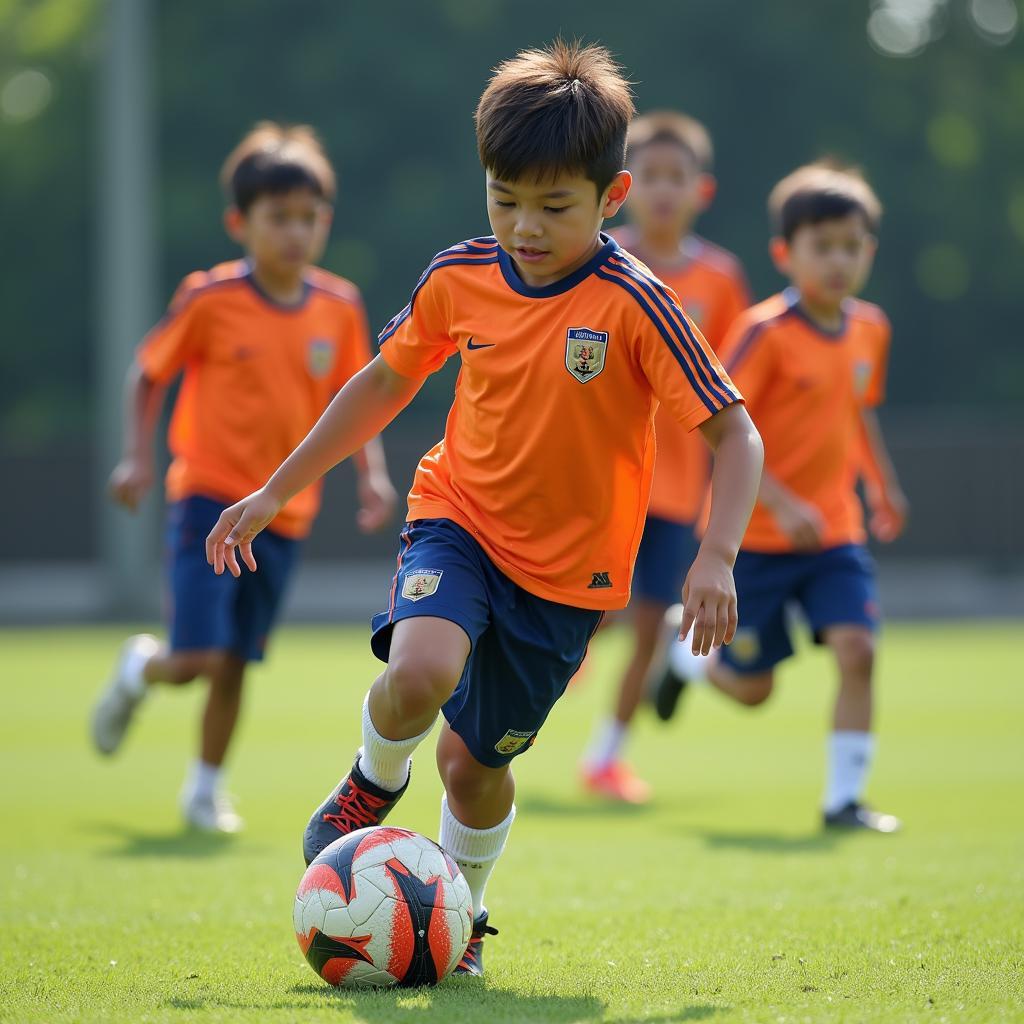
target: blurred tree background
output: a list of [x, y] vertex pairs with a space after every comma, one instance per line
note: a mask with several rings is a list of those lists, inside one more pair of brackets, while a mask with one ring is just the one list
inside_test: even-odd
[[[236, 255], [219, 226], [223, 202], [215, 179], [224, 154], [254, 121], [267, 117], [314, 124], [340, 170], [341, 189], [326, 266], [358, 283], [377, 327], [404, 304], [419, 272], [435, 251], [459, 239], [488, 232], [471, 122], [475, 102], [492, 66], [518, 49], [562, 35], [602, 41], [618, 55], [635, 84], [638, 108], [679, 107], [706, 121], [714, 137], [720, 191], [700, 231], [741, 256], [759, 298], [781, 286], [768, 260], [765, 197], [775, 180], [799, 163], [829, 152], [862, 165], [886, 204], [879, 257], [865, 296], [883, 305], [895, 325], [890, 394], [893, 407], [938, 413], [997, 409], [1018, 422], [1024, 408], [1024, 352], [1020, 328], [1024, 291], [1024, 52], [1015, 0], [772, 0], [697, 0], [673, 5], [644, 0], [623, 5], [585, 0], [440, 0], [425, 3], [359, 4], [349, 0], [153, 0], [161, 284], [166, 297], [184, 273]], [[0, 453], [12, 457], [59, 451], [65, 459], [88, 459], [95, 336], [93, 257], [95, 236], [97, 68], [103, 54], [103, 0], [0, 0], [0, 221], [3, 225], [4, 271], [0, 278], [4, 341], [0, 349]], [[444, 376], [420, 398], [420, 408], [443, 410], [451, 390]]]

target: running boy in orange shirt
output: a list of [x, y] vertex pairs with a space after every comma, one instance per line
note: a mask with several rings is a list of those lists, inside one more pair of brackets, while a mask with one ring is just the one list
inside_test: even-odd
[[[232, 201], [224, 219], [229, 235], [244, 248], [247, 258], [188, 275], [179, 288], [164, 319], [147, 335], [128, 374], [124, 456], [110, 478], [113, 500], [133, 510], [153, 482], [153, 431], [167, 386], [180, 374], [184, 376], [171, 423], [169, 441], [173, 459], [165, 482], [170, 515], [167, 538], [170, 606], [168, 643], [141, 634], [126, 640], [111, 680], [92, 713], [92, 739], [101, 753], [113, 754], [152, 683], [184, 684], [202, 676], [210, 684], [201, 724], [200, 750], [181, 794], [182, 813], [190, 824], [209, 831], [236, 832], [242, 823], [221, 788], [222, 766], [235, 730], [247, 664], [261, 660], [299, 551], [320, 505], [319, 484], [299, 490], [283, 505], [258, 543], [262, 572], [237, 578], [211, 576], [200, 543], [225, 507], [256, 488], [303, 437], [339, 389], [371, 359], [360, 293], [352, 283], [311, 266], [324, 250], [336, 184], [333, 170], [312, 130], [264, 123], [247, 135], [226, 161], [221, 180]], [[368, 439], [356, 458], [362, 507], [358, 522], [363, 530], [376, 530], [389, 519], [396, 501], [379, 441]]]
[[259, 491], [225, 511], [207, 540], [207, 556], [216, 571], [240, 572], [237, 556], [254, 569], [252, 541], [290, 497], [377, 434], [407, 405], [428, 375], [457, 353], [462, 367], [444, 439], [422, 458], [409, 498], [409, 513], [387, 607], [373, 622], [372, 648], [387, 667], [372, 685], [362, 711], [362, 745], [352, 768], [310, 818], [303, 841], [307, 863], [338, 836], [383, 821], [408, 786], [411, 754], [444, 713], [436, 760], [444, 786], [439, 841], [462, 869], [472, 893], [477, 921], [459, 973], [482, 974], [482, 941], [491, 929], [484, 900], [486, 882], [505, 845], [515, 812], [511, 759], [528, 750], [579, 665], [604, 610], [624, 607], [643, 525], [654, 462], [653, 422], [660, 400], [684, 426], [699, 427], [716, 451], [711, 519], [685, 586], [685, 623], [703, 650], [730, 640], [736, 624], [731, 567], [756, 496], [762, 457], [760, 440], [720, 364], [666, 287], [600, 229], [625, 201], [632, 177], [623, 168], [626, 132], [633, 108], [628, 86], [606, 49], [557, 43], [547, 49], [524, 52], [499, 66], [479, 102], [475, 123], [493, 235], [462, 242], [440, 252], [424, 271], [408, 305], [383, 329], [380, 356], [346, 386], [304, 441]]
[[[636, 118], [628, 129], [626, 166], [634, 178], [626, 210], [631, 224], [611, 233], [618, 242], [645, 262], [676, 295], [711, 347], [717, 351], [735, 317], [751, 304], [744, 274], [735, 256], [693, 233], [693, 224], [714, 198], [716, 183], [712, 174], [713, 148], [706, 127], [691, 117], [674, 111], [655, 111]], [[658, 647], [663, 645], [665, 611], [678, 603], [681, 585], [698, 548], [694, 528], [705, 498], [710, 469], [710, 453], [704, 440], [678, 423], [668, 408], [661, 408], [655, 419], [657, 455], [648, 511], [633, 576], [630, 609], [633, 633], [633, 651], [620, 682], [613, 715], [601, 722], [584, 758], [580, 777], [586, 790], [616, 800], [640, 804], [649, 798], [649, 785], [637, 777], [621, 754], [628, 727], [641, 700]]]
[[[889, 323], [880, 308], [853, 298], [865, 282], [873, 260], [881, 208], [873, 191], [857, 172], [827, 164], [803, 166], [779, 183], [770, 195], [769, 208], [776, 234], [770, 246], [777, 268], [792, 280], [792, 287], [747, 311], [735, 324], [723, 348], [724, 361], [743, 392], [765, 443], [765, 469], [756, 506], [734, 570], [743, 621], [733, 645], [704, 667], [710, 680], [721, 692], [747, 706], [762, 704], [773, 691], [775, 666], [793, 653], [786, 617], [788, 604], [799, 604], [817, 642], [827, 645], [835, 656], [839, 680], [828, 753], [823, 815], [825, 825], [891, 832], [899, 827], [898, 819], [869, 809], [861, 800], [874, 749], [872, 729], [872, 681], [879, 611], [873, 562], [868, 552], [856, 482], [861, 474], [867, 478], [872, 531], [879, 540], [891, 540], [901, 532], [908, 508], [890, 461], [874, 409], [883, 401], [890, 334]], [[691, 653], [677, 644], [673, 659], [683, 679]]]

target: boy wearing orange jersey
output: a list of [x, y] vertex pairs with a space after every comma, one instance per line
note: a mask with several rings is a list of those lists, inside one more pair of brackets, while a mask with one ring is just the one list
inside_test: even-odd
[[[744, 273], [737, 258], [693, 233], [693, 224], [714, 198], [716, 184], [712, 172], [712, 144], [706, 128], [695, 119], [673, 111], [655, 111], [636, 118], [628, 129], [626, 166], [634, 178], [627, 210], [631, 224], [611, 233], [618, 242], [641, 259], [679, 297], [680, 303], [716, 352], [734, 318], [750, 304]], [[633, 577], [630, 609], [633, 631], [633, 652], [620, 683], [613, 715], [601, 722], [582, 763], [581, 780], [588, 791], [615, 800], [641, 804], [650, 796], [648, 784], [637, 777], [620, 755], [629, 724], [641, 700], [655, 654], [662, 644], [664, 613], [678, 602], [681, 585], [698, 548], [693, 528], [704, 501], [710, 469], [710, 454], [703, 439], [680, 425], [666, 406], [655, 416], [657, 454], [648, 510]]]
[[[326, 242], [335, 187], [334, 172], [312, 130], [263, 123], [250, 133], [228, 158], [221, 177], [232, 203], [224, 218], [229, 235], [245, 249], [247, 258], [188, 275], [178, 290], [165, 317], [146, 337], [128, 374], [124, 456], [110, 478], [115, 501], [133, 510], [153, 482], [153, 431], [167, 386], [180, 374], [184, 375], [171, 422], [169, 441], [173, 459], [165, 482], [170, 513], [167, 538], [170, 606], [168, 643], [143, 634], [126, 640], [112, 678], [93, 711], [92, 734], [101, 753], [113, 754], [152, 683], [184, 684], [200, 676], [210, 683], [201, 725], [200, 750], [180, 797], [187, 822], [209, 831], [236, 832], [242, 824], [221, 787], [222, 767], [237, 721], [246, 666], [261, 659], [301, 545], [319, 508], [319, 484], [302, 489], [284, 503], [259, 541], [262, 572], [235, 579], [210, 576], [200, 542], [226, 506], [253, 490], [304, 436], [338, 390], [371, 359], [363, 305], [354, 284], [313, 267]], [[361, 503], [359, 527], [374, 530], [389, 519], [395, 500], [379, 442], [368, 439], [356, 458]]]
[[[747, 311], [736, 321], [723, 348], [723, 359], [743, 392], [765, 443], [765, 468], [758, 499], [734, 572], [744, 620], [733, 645], [705, 670], [713, 686], [744, 705], [761, 705], [772, 693], [775, 666], [793, 653], [786, 620], [787, 605], [799, 604], [817, 642], [829, 646], [836, 660], [839, 682], [829, 746], [823, 814], [825, 825], [890, 832], [900, 827], [897, 819], [864, 806], [862, 795], [875, 746], [872, 729], [872, 679], [879, 612], [873, 563], [866, 549], [862, 510], [855, 490], [858, 476], [866, 476], [871, 530], [878, 540], [891, 540], [901, 531], [908, 508], [884, 445], [874, 409], [883, 401], [891, 326], [880, 308], [853, 298], [866, 279], [876, 250], [875, 231], [882, 211], [876, 195], [858, 173], [825, 163], [800, 168], [775, 187], [768, 203], [777, 235], [771, 243], [776, 267], [792, 281], [792, 287]], [[684, 678], [690, 654], [677, 646], [673, 660]]]
[[383, 329], [380, 356], [349, 383], [303, 442], [261, 489], [225, 512], [207, 540], [207, 556], [216, 571], [240, 572], [236, 551], [254, 569], [252, 541], [288, 498], [384, 429], [446, 358], [459, 354], [461, 371], [443, 440], [424, 456], [416, 473], [387, 609], [374, 620], [372, 648], [387, 667], [371, 687], [362, 712], [362, 746], [352, 768], [311, 817], [302, 844], [307, 863], [338, 836], [382, 821], [409, 785], [410, 755], [444, 713], [436, 760], [444, 786], [439, 842], [459, 864], [472, 892], [476, 925], [459, 973], [481, 974], [483, 936], [492, 933], [484, 900], [486, 882], [505, 844], [515, 813], [511, 760], [528, 749], [578, 666], [604, 611], [625, 606], [654, 468], [653, 421], [660, 400], [688, 428], [699, 427], [716, 450], [715, 498], [707, 531], [686, 582], [685, 620], [701, 650], [729, 641], [736, 626], [732, 564], [756, 494], [762, 457], [759, 438], [717, 359], [666, 287], [600, 229], [624, 202], [632, 180], [623, 167], [626, 130], [633, 110], [628, 87], [606, 49], [558, 43], [547, 49], [524, 52], [499, 66], [479, 102], [475, 123], [493, 235], [462, 242], [438, 253], [419, 280], [409, 304]]

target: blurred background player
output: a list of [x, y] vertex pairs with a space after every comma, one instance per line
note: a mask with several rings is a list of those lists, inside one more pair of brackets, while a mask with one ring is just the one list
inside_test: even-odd
[[409, 497], [409, 512], [387, 610], [373, 619], [372, 649], [387, 666], [369, 690], [362, 712], [362, 745], [351, 768], [311, 817], [302, 843], [307, 864], [340, 835], [382, 822], [408, 788], [411, 755], [444, 713], [436, 760], [444, 787], [438, 840], [468, 879], [476, 915], [472, 938], [458, 973], [482, 974], [482, 941], [491, 933], [484, 891], [515, 818], [512, 760], [529, 749], [580, 663], [604, 611], [625, 605], [653, 468], [652, 412], [658, 401], [715, 446], [715, 499], [705, 536], [688, 575], [686, 617], [705, 651], [731, 638], [737, 619], [731, 569], [756, 493], [761, 464], [761, 441], [719, 363], [667, 289], [600, 229], [624, 202], [632, 180], [622, 164], [633, 99], [618, 67], [602, 47], [557, 43], [546, 49], [525, 51], [498, 66], [476, 109], [478, 151], [486, 176], [487, 212], [494, 235], [462, 242], [438, 253], [421, 277], [408, 305], [382, 331], [380, 356], [345, 387], [311, 432], [262, 489], [225, 511], [206, 542], [216, 572], [240, 572], [234, 549], [255, 570], [250, 543], [289, 498], [379, 432], [411, 401], [426, 377], [457, 352], [462, 368], [443, 440], [422, 458]]
[[[224, 508], [255, 489], [303, 437], [341, 386], [370, 360], [367, 326], [359, 292], [352, 283], [312, 266], [323, 251], [331, 221], [336, 176], [313, 131], [263, 122], [244, 138], [225, 163], [221, 180], [231, 204], [224, 215], [228, 235], [244, 249], [246, 258], [188, 275], [178, 290], [165, 317], [145, 338], [127, 375], [123, 458], [110, 478], [113, 499], [133, 511], [154, 481], [154, 430], [167, 386], [182, 372], [183, 378], [170, 426], [169, 443], [173, 459], [167, 477], [168, 641], [140, 634], [125, 641], [111, 679], [93, 711], [92, 736], [100, 753], [116, 751], [136, 710], [155, 683], [184, 684], [201, 677], [210, 683], [201, 723], [199, 752], [181, 792], [181, 808], [188, 823], [205, 830], [235, 832], [242, 824], [221, 787], [222, 766], [235, 728], [247, 664], [261, 659], [300, 549], [320, 505], [320, 487], [314, 484], [289, 500], [259, 542], [261, 573], [214, 578], [206, 565], [202, 542]], [[379, 441], [373, 439], [356, 456], [361, 506], [357, 521], [362, 530], [376, 530], [390, 518], [396, 501]]]
[[[862, 508], [855, 489], [860, 474], [865, 478], [872, 534], [887, 542], [901, 534], [908, 507], [890, 461], [874, 409], [883, 401], [890, 334], [889, 322], [878, 306], [853, 298], [865, 282], [873, 261], [881, 206], [872, 189], [856, 171], [821, 162], [802, 167], [781, 181], [770, 194], [769, 210], [776, 234], [771, 243], [772, 260], [793, 286], [744, 313], [734, 325], [723, 348], [723, 359], [765, 440], [766, 464], [758, 499], [735, 569], [742, 620], [733, 644], [703, 666], [713, 686], [748, 707], [762, 704], [772, 693], [775, 666], [794, 653], [787, 626], [787, 605], [799, 604], [817, 642], [828, 646], [836, 659], [839, 681], [828, 748], [824, 824], [892, 832], [900, 821], [864, 806], [862, 796], [875, 745], [872, 730], [872, 684], [879, 610], [873, 561], [866, 548]], [[689, 646], [680, 642], [672, 652], [676, 688], [696, 671]]]
[[[655, 111], [636, 118], [629, 128], [626, 163], [634, 179], [626, 210], [631, 224], [611, 232], [619, 243], [646, 264], [677, 296], [712, 348], [717, 351], [735, 317], [751, 303], [744, 273], [736, 257], [693, 233], [694, 222], [713, 200], [717, 184], [712, 174], [713, 148], [707, 129], [692, 117], [673, 111]], [[655, 418], [657, 454], [649, 507], [633, 576], [630, 609], [634, 647], [621, 679], [613, 714], [599, 723], [580, 774], [586, 790], [616, 800], [640, 804], [649, 797], [649, 787], [620, 756], [629, 724], [643, 696], [657, 648], [673, 640], [662, 631], [666, 609], [678, 603], [684, 577], [698, 549], [693, 527], [703, 505], [710, 472], [710, 453], [704, 438], [680, 425], [669, 409], [660, 409]]]

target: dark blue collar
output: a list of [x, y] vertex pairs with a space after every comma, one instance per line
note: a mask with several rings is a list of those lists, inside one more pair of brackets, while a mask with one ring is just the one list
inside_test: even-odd
[[299, 311], [306, 305], [312, 290], [312, 286], [308, 280], [304, 280], [302, 294], [299, 300], [293, 303], [283, 303], [273, 298], [259, 285], [254, 276], [251, 261], [246, 261], [247, 270], [245, 276], [246, 281], [263, 300], [276, 309], [284, 311]]
[[537, 287], [530, 286], [522, 280], [517, 271], [512, 258], [505, 250], [499, 247], [498, 252], [499, 265], [506, 283], [519, 294], [533, 298], [545, 298], [565, 293], [589, 276], [619, 248], [614, 239], [602, 232], [600, 236], [603, 245], [589, 261], [572, 273], [548, 285]]
[[783, 297], [787, 305], [789, 312], [803, 320], [817, 333], [830, 340], [840, 340], [845, 335], [848, 324], [848, 317], [845, 307], [841, 307], [840, 312], [841, 319], [839, 327], [834, 329], [828, 329], [813, 319], [802, 306], [800, 302], [801, 297], [798, 289], [794, 286], [790, 286], [783, 291]]

